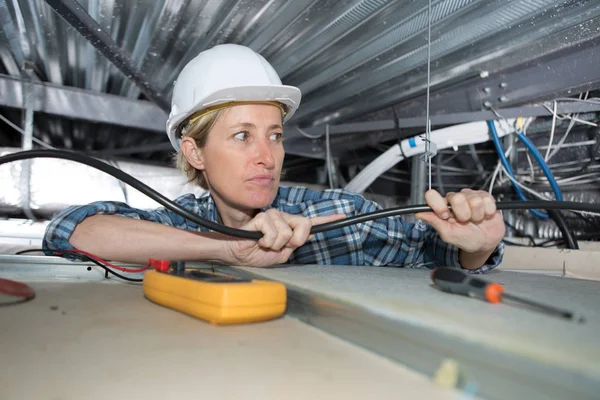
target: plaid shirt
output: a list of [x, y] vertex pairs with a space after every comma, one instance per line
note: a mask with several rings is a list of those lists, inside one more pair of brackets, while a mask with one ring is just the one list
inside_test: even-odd
[[[320, 233], [293, 252], [287, 263], [294, 264], [320, 264], [425, 267], [431, 268], [438, 266], [460, 267], [457, 247], [444, 242], [433, 228], [419, 220], [415, 223], [408, 223], [399, 217], [387, 217]], [[205, 231], [209, 230], [185, 219], [174, 212], [161, 208], [152, 211], [135, 209], [122, 202], [95, 202], [88, 205], [67, 208], [55, 217], [47, 227], [43, 244], [45, 251], [74, 249], [68, 241], [77, 224], [89, 216], [100, 214], [110, 214], [156, 222], [184, 230]], [[302, 187], [280, 187], [277, 195], [270, 207], [286, 213], [311, 217], [342, 213], [349, 217], [378, 210], [380, 206], [357, 194], [340, 189], [315, 191]], [[201, 216], [215, 222], [219, 221], [218, 211], [211, 196], [195, 197], [192, 193], [176, 198], [176, 203]], [[488, 271], [500, 264], [504, 250], [502, 242], [484, 266], [471, 272], [480, 273]]]

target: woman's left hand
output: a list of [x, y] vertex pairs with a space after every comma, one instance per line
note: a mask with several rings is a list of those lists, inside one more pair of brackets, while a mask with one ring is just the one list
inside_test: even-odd
[[[457, 193], [448, 193], [444, 199], [436, 190], [429, 190], [425, 195], [425, 200], [434, 212], [419, 213], [415, 216], [421, 219], [433, 226], [445, 242], [456, 246], [465, 252], [472, 253], [487, 253], [491, 254], [502, 240], [505, 234], [505, 225], [502, 215], [496, 208], [495, 200], [487, 191], [477, 191], [469, 189], [464, 189]], [[448, 203], [452, 208], [452, 212], [448, 208]]]

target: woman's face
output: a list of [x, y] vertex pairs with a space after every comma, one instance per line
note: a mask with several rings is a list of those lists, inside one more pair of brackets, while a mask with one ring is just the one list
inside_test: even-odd
[[232, 107], [225, 110], [216, 122], [209, 134], [205, 146], [199, 150], [201, 169], [205, 175], [212, 197], [238, 210], [258, 209], [269, 206], [277, 194], [284, 155], [282, 140], [283, 131], [281, 110], [274, 105], [262, 104], [246, 104]]

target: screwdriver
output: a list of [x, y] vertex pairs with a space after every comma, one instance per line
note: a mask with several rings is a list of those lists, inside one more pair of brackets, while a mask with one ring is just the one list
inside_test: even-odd
[[585, 319], [579, 314], [564, 310], [510, 294], [504, 292], [504, 287], [500, 284], [496, 282], [489, 282], [466, 273], [458, 269], [450, 268], [435, 268], [431, 274], [431, 278], [438, 288], [446, 292], [478, 298], [493, 303], [498, 303], [505, 299], [520, 303], [562, 318], [568, 319], [580, 323], [585, 322]]

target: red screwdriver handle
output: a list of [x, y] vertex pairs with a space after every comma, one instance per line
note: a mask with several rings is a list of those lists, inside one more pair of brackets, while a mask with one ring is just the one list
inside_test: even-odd
[[482, 279], [470, 275], [456, 268], [444, 267], [446, 268], [437, 268], [432, 271], [431, 276], [434, 283], [443, 291], [482, 299], [492, 303], [497, 303], [501, 301], [504, 290], [501, 284], [493, 282], [488, 282]]

